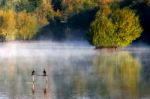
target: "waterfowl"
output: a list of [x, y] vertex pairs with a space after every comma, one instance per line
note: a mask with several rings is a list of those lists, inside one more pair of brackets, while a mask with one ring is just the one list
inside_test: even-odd
[[35, 71], [33, 69], [32, 74], [32, 76], [35, 75]]
[[43, 72], [43, 76], [46, 76], [46, 72], [44, 68]]

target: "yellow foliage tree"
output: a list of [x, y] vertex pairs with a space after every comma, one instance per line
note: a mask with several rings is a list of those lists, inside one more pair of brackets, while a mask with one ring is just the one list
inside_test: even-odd
[[19, 12], [17, 15], [16, 23], [17, 33], [17, 39], [21, 39], [25, 40], [30, 39], [35, 35], [38, 29], [38, 25], [36, 17], [34, 15], [24, 12]]
[[[6, 6], [9, 6], [4, 8], [8, 8], [6, 9], [0, 9], [0, 40], [3, 41], [2, 39], [11, 40], [21, 39], [25, 40], [32, 39], [37, 32], [39, 28], [43, 27], [43, 26], [47, 25], [53, 16], [54, 12], [52, 6], [51, 7], [51, 2], [48, 0], [41, 0], [31, 1], [33, 2], [26, 0], [28, 1], [24, 2], [16, 0], [11, 1], [11, 0], [10, 1], [6, 1]], [[10, 7], [11, 5], [11, 3], [18, 3], [22, 2], [24, 6], [25, 5], [29, 3], [30, 4], [34, 4], [41, 3], [37, 5], [30, 5], [28, 6], [32, 8], [27, 9], [29, 8], [27, 8], [23, 10], [16, 10], [16, 12], [13, 4], [12, 6], [14, 7]], [[38, 7], [32, 12], [28, 11], [29, 9], [32, 10], [34, 6]], [[26, 7], [28, 7], [27, 5]], [[18, 9], [18, 6], [17, 7]]]
[[50, 3], [49, 2], [47, 3], [43, 2], [40, 6], [36, 11], [35, 13], [37, 17], [37, 20], [40, 26], [43, 26], [48, 24], [49, 22], [47, 21], [53, 17], [53, 12], [54, 14], [53, 9]]
[[10, 40], [14, 40], [15, 38], [16, 29], [15, 28], [16, 23], [15, 18], [16, 13], [12, 10], [0, 10], [0, 34], [5, 36], [6, 38], [6, 39]]

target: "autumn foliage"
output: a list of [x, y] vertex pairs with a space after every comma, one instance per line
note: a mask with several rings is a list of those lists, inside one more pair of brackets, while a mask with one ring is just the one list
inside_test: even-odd
[[37, 21], [36, 16], [33, 15], [29, 13], [23, 12], [21, 12], [17, 14], [16, 17], [16, 28], [17, 30], [16, 39], [21, 39], [25, 40], [30, 39], [35, 35], [38, 30], [38, 25]]
[[137, 16], [136, 16], [135, 12], [128, 8], [119, 9], [119, 8], [113, 10], [113, 11], [108, 10], [107, 11], [105, 7], [104, 9], [100, 10], [97, 14], [95, 20], [92, 22], [90, 30], [90, 33], [92, 40], [91, 39], [92, 44], [98, 47], [122, 47], [127, 46], [132, 43], [132, 41], [138, 38], [142, 32], [142, 29], [140, 25], [139, 17]]
[[5, 10], [0, 10], [0, 35], [3, 35], [6, 39], [10, 40], [11, 38], [11, 40], [15, 39], [16, 31], [16, 27], [15, 29], [16, 23], [16, 19], [15, 21], [16, 14], [13, 10], [3, 11]]
[[[13, 2], [11, 1], [8, 2], [4, 1], [6, 5], [4, 7], [0, 8], [0, 38], [2, 38], [8, 40], [28, 40], [33, 38], [36, 34], [40, 28], [50, 23], [49, 22], [48, 20], [51, 20], [53, 17], [53, 10], [51, 4], [47, 2], [42, 2], [42, 0], [28, 1], [21, 1], [17, 0]], [[25, 6], [25, 7], [23, 6], [24, 4]], [[34, 11], [33, 9], [34, 6]]]
[[[149, 21], [147, 21], [149, 17], [145, 18], [144, 16], [148, 16], [149, 14], [144, 15], [144, 11], [140, 10], [142, 6], [145, 4], [147, 4], [143, 6], [150, 6], [150, 0], [0, 0], [0, 42], [2, 38], [8, 40], [27, 40], [31, 39], [36, 36], [39, 30], [44, 26], [49, 25], [49, 27], [53, 27], [52, 25], [60, 26], [62, 28], [73, 28], [80, 27], [81, 29], [85, 29], [85, 32], [90, 31], [89, 39], [91, 39], [91, 43], [96, 46], [109, 47], [127, 46], [132, 43], [132, 41], [136, 39], [141, 36], [142, 29], [141, 24], [145, 29], [150, 25], [145, 25], [145, 23], [150, 23]], [[62, 31], [54, 28], [50, 30], [58, 30], [62, 36]], [[135, 8], [140, 11], [134, 11]], [[147, 8], [149, 12], [149, 7]], [[94, 16], [96, 16], [95, 18], [94, 20]], [[64, 30], [66, 29], [61, 29]]]

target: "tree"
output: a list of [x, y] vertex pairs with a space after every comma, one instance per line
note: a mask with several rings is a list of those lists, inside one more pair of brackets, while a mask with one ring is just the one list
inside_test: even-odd
[[16, 23], [15, 17], [16, 13], [12, 10], [5, 10], [7, 11], [3, 10], [0, 10], [0, 35], [7, 39], [7, 40], [11, 40], [15, 39], [15, 35], [16, 31], [15, 27]]
[[115, 0], [94, 0], [96, 3], [101, 5], [102, 4], [107, 4], [112, 2], [113, 1]]
[[30, 14], [30, 13], [23, 12], [19, 12], [17, 15], [16, 24], [17, 33], [16, 38], [19, 39], [27, 40], [32, 38], [36, 33], [38, 30], [38, 25], [37, 20], [35, 16]]
[[17, 11], [21, 11], [26, 10], [28, 12], [33, 12], [42, 4], [42, 0], [21, 0], [19, 1], [18, 1], [16, 5], [16, 9]]
[[50, 22], [47, 22], [53, 20], [54, 16], [54, 13], [51, 3], [47, 1], [47, 2], [42, 1], [44, 2], [36, 9], [35, 13], [37, 17], [37, 20], [40, 26], [44, 26], [48, 24]]
[[89, 9], [94, 8], [95, 4], [93, 1], [94, 0], [62, 0], [61, 5], [62, 16], [62, 20], [66, 20], [70, 17], [76, 14], [81, 12], [82, 11]]
[[92, 44], [93, 44], [98, 47], [121, 47], [128, 46], [134, 40], [139, 37], [142, 31], [142, 29], [140, 25], [139, 17], [137, 16], [136, 15], [134, 11], [128, 8], [119, 9], [121, 8], [119, 8], [112, 10], [111, 11], [109, 7], [104, 7], [98, 12], [97, 13], [96, 18], [92, 23], [89, 32], [90, 32], [91, 40]]

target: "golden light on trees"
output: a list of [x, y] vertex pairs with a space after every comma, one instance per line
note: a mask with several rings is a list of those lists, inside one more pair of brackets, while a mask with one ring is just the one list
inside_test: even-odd
[[38, 24], [35, 16], [31, 14], [25, 12], [21, 12], [17, 14], [16, 24], [17, 32], [17, 38], [20, 39], [27, 40], [25, 39], [30, 39], [34, 36], [38, 29], [37, 26], [38, 28]]
[[96, 16], [95, 21], [93, 21], [91, 25], [90, 32], [89, 32], [91, 36], [91, 41], [93, 44], [94, 45], [98, 47], [122, 47], [127, 46], [132, 43], [132, 41], [137, 39], [141, 35], [142, 31], [142, 27], [140, 25], [140, 21], [138, 16], [136, 16], [136, 13], [131, 9], [127, 8], [119, 9], [121, 8], [113, 9], [113, 10], [106, 6], [99, 11], [98, 11]]
[[5, 35], [6, 39], [15, 39], [15, 35], [16, 31], [15, 27], [16, 23], [15, 18], [16, 13], [12, 10], [5, 10], [7, 11], [3, 10], [0, 10], [0, 15], [1, 19], [0, 23], [1, 21], [0, 26], [0, 34]]

